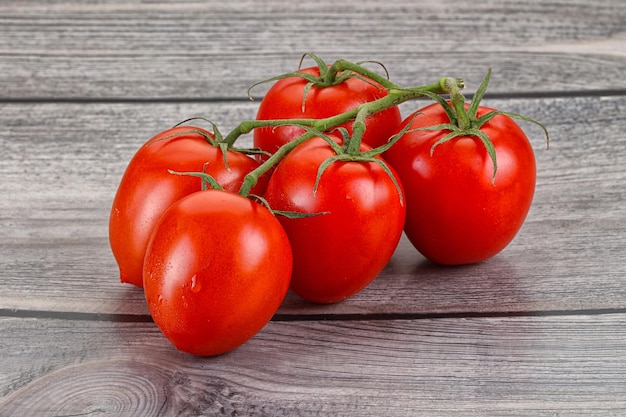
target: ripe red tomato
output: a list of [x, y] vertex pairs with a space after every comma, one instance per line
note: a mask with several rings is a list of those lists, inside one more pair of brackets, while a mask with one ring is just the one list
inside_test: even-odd
[[[180, 126], [161, 132], [149, 140], [139, 149], [130, 162], [120, 183], [112, 206], [109, 225], [109, 237], [111, 248], [120, 269], [120, 280], [142, 287], [142, 266], [148, 239], [154, 226], [164, 211], [173, 203], [184, 196], [201, 189], [201, 178], [171, 174], [168, 170], [183, 172], [205, 172], [213, 176], [224, 189], [236, 192], [241, 184], [245, 175], [258, 166], [258, 161], [243, 154], [232, 151], [227, 152], [228, 167], [226, 168], [221, 150], [209, 143], [204, 135], [212, 135], [199, 127]], [[252, 192], [262, 194], [268, 180], [263, 176]]]
[[[278, 80], [269, 90], [261, 102], [257, 115], [257, 120], [287, 119], [309, 118], [318, 119], [334, 116], [353, 109], [364, 103], [374, 101], [387, 95], [387, 91], [372, 81], [352, 77], [339, 84], [324, 88], [312, 86], [306, 94], [306, 100], [303, 106], [303, 99], [308, 81], [300, 77], [295, 76]], [[372, 147], [377, 147], [386, 143], [390, 137], [396, 133], [402, 120], [400, 112], [397, 105], [366, 118], [366, 131], [361, 140]], [[274, 154], [279, 147], [305, 133], [303, 129], [295, 126], [282, 126], [275, 128], [258, 128], [254, 130], [253, 136], [254, 146]], [[315, 76], [321, 75], [318, 67], [312, 67], [300, 70]], [[351, 133], [352, 122], [343, 126]]]
[[163, 333], [178, 349], [195, 355], [210, 356], [221, 354], [237, 347], [252, 337], [269, 321], [281, 304], [288, 289], [292, 266], [292, 255], [287, 235], [274, 215], [265, 207], [237, 194], [215, 190], [207, 190], [194, 193], [175, 202], [163, 215], [152, 233], [147, 249], [144, 267], [144, 289], [149, 309], [156, 324]]
[[[506, 115], [498, 115], [479, 128], [491, 139], [497, 158], [497, 170], [494, 183], [494, 167], [489, 154], [479, 138], [475, 136], [461, 136], [440, 144], [433, 149], [433, 145], [448, 134], [450, 130], [413, 130], [451, 122], [441, 106], [435, 103], [406, 118], [404, 124], [412, 120], [411, 129], [383, 156], [395, 169], [401, 179], [405, 190], [407, 203], [406, 235], [418, 251], [435, 263], [453, 265], [479, 262], [497, 254], [511, 242], [523, 224], [531, 205], [535, 189], [536, 171], [534, 152], [526, 136], [514, 120]], [[494, 110], [479, 105], [477, 117]]]
[[315, 195], [313, 191], [319, 167], [328, 158], [335, 154], [330, 145], [320, 138], [314, 138], [298, 146], [279, 163], [268, 184], [265, 197], [272, 209], [305, 213], [326, 213], [304, 218], [278, 217], [289, 237], [292, 246], [294, 261], [291, 289], [305, 299], [320, 303], [334, 303], [356, 294], [373, 280], [389, 261], [400, 239], [405, 217], [405, 207], [400, 196], [401, 186], [397, 188], [392, 179], [377, 162], [333, 162], [322, 174]]

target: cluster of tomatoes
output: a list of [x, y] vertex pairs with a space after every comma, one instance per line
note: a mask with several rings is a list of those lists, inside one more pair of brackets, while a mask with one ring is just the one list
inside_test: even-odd
[[[319, 303], [335, 303], [352, 296], [368, 285], [383, 269], [395, 251], [403, 230], [419, 252], [438, 264], [462, 264], [478, 262], [497, 254], [511, 241], [520, 228], [531, 205], [535, 183], [534, 153], [525, 135], [509, 114], [478, 106], [435, 98], [436, 102], [402, 119], [399, 108], [391, 101], [378, 112], [354, 113], [355, 109], [389, 96], [391, 90], [376, 80], [350, 71], [338, 72], [334, 83], [328, 83], [327, 65], [321, 64], [277, 79], [260, 103], [256, 120], [275, 122], [254, 129], [254, 146], [260, 153], [252, 156], [232, 146], [218, 132], [184, 124], [162, 131], [142, 146], [129, 163], [115, 196], [110, 219], [110, 242], [123, 281], [143, 288], [152, 318], [166, 337], [180, 350], [202, 356], [218, 355], [237, 347], [255, 335], [277, 311], [289, 289], [305, 299]], [[338, 115], [348, 115], [324, 131], [312, 129], [306, 121], [329, 120]]]

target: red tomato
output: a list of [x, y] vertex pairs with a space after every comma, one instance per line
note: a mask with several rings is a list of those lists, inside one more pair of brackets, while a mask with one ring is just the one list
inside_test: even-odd
[[[479, 128], [490, 138], [494, 146], [497, 158], [497, 170], [494, 183], [492, 161], [480, 139], [475, 136], [462, 136], [437, 145], [431, 153], [434, 144], [448, 134], [449, 130], [412, 130], [450, 122], [441, 105], [433, 104], [422, 109], [405, 120], [406, 125], [412, 118], [411, 130], [402, 137], [384, 156], [400, 176], [406, 195], [407, 203], [406, 235], [418, 251], [436, 263], [453, 265], [479, 262], [497, 254], [511, 242], [523, 224], [531, 205], [535, 188], [536, 172], [534, 152], [527, 138], [519, 126], [508, 116], [498, 115]], [[494, 110], [480, 105], [477, 115], [479, 117]]]
[[400, 239], [405, 217], [405, 207], [391, 177], [376, 162], [334, 162], [322, 173], [316, 195], [313, 191], [318, 169], [323, 161], [335, 154], [330, 146], [320, 138], [314, 138], [298, 146], [279, 163], [268, 184], [265, 197], [272, 209], [305, 213], [326, 213], [311, 217], [294, 219], [278, 216], [288, 235], [292, 246], [294, 261], [291, 288], [295, 293], [308, 300], [320, 303], [331, 303], [340, 301], [355, 294], [368, 285], [380, 272], [390, 259]]
[[[364, 103], [374, 101], [387, 95], [387, 91], [372, 81], [367, 81], [357, 78], [349, 78], [340, 84], [323, 88], [312, 86], [306, 95], [303, 110], [303, 99], [308, 81], [300, 77], [294, 76], [277, 81], [269, 90], [261, 102], [257, 115], [257, 120], [309, 118], [314, 119], [326, 118], [337, 115], [353, 109]], [[390, 137], [396, 133], [402, 120], [399, 108], [395, 106], [366, 118], [366, 131], [361, 140], [372, 147], [377, 147], [386, 143]], [[305, 133], [303, 129], [295, 126], [282, 126], [275, 128], [258, 128], [254, 130], [253, 135], [254, 146], [274, 154], [279, 147]], [[320, 72], [318, 66], [301, 70], [303, 72], [319, 76]], [[351, 133], [352, 121], [344, 126]]]
[[[208, 161], [205, 171], [214, 177], [221, 186], [228, 190], [237, 191], [247, 173], [258, 166], [258, 161], [239, 152], [227, 151], [228, 168], [225, 166], [222, 151], [210, 144], [203, 135], [212, 135], [205, 130], [190, 126], [180, 126], [160, 133], [151, 139], [139, 149], [130, 162], [120, 183], [112, 206], [109, 225], [109, 237], [111, 248], [120, 269], [120, 280], [142, 287], [142, 266], [148, 239], [154, 226], [164, 211], [173, 203], [184, 196], [201, 189], [201, 178], [171, 174], [168, 170], [183, 172], [201, 172]], [[268, 178], [262, 178], [252, 192], [263, 193]], [[192, 133], [197, 131], [205, 133]]]
[[292, 255], [287, 235], [276, 218], [264, 207], [240, 195], [216, 190], [207, 190], [194, 193], [175, 202], [164, 214], [155, 228], [148, 245], [144, 267], [144, 289], [149, 309], [156, 324], [163, 333], [179, 350], [202, 356], [218, 355], [239, 346], [252, 337], [269, 321], [281, 304], [288, 289], [292, 265]]

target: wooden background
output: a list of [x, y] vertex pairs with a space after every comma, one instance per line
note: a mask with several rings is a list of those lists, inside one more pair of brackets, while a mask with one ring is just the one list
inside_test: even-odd
[[[291, 416], [626, 415], [626, 4], [621, 0], [401, 1], [229, 2], [2, 0], [0, 14], [0, 416]], [[489, 66], [494, 70], [486, 104], [544, 121], [553, 139], [548, 151], [538, 126], [522, 124], [537, 151], [538, 181], [534, 205], [517, 239], [499, 256], [477, 265], [447, 269], [429, 264], [404, 239], [387, 268], [367, 289], [341, 304], [317, 307], [289, 294], [276, 316], [251, 342], [218, 358], [196, 358], [176, 351], [152, 324], [140, 289], [120, 284], [107, 238], [108, 211], [125, 166], [139, 146], [154, 134], [189, 116], [204, 116], [216, 122], [224, 132], [255, 115], [258, 102], [247, 101], [246, 89], [256, 81], [294, 69], [304, 52], [314, 52], [329, 62], [339, 58], [382, 61], [398, 84], [414, 87], [447, 76], [463, 76], [471, 94]], [[424, 102], [403, 104], [406, 115]], [[266, 85], [253, 91], [261, 99]]]

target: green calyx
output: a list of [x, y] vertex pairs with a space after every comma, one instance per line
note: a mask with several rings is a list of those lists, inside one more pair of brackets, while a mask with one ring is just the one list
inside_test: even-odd
[[[248, 99], [253, 100], [251, 90], [256, 86], [270, 82], [274, 82], [286, 78], [298, 77], [307, 81], [304, 90], [302, 105], [302, 110], [304, 111], [307, 96], [312, 87], [321, 88], [325, 88], [335, 86], [341, 84], [351, 78], [358, 78], [365, 82], [387, 89], [398, 87], [389, 80], [389, 75], [383, 64], [377, 62], [384, 70], [385, 76], [361, 66], [365, 62], [353, 63], [342, 59], [336, 61], [331, 65], [327, 65], [326, 62], [316, 55], [311, 53], [306, 53], [301, 58], [297, 71], [290, 72], [266, 79], [253, 84], [248, 90]], [[313, 58], [319, 70], [320, 75], [318, 76], [301, 71], [303, 61], [307, 57]]]
[[542, 123], [522, 115], [515, 113], [494, 110], [479, 117], [477, 115], [480, 104], [487, 90], [491, 73], [490, 67], [466, 110], [465, 105], [465, 98], [456, 84], [447, 80], [450, 97], [449, 103], [439, 95], [428, 93], [426, 95], [438, 102], [443, 108], [449, 119], [449, 123], [421, 128], [418, 130], [447, 130], [451, 132], [432, 145], [430, 152], [431, 156], [437, 146], [456, 138], [466, 136], [473, 136], [479, 138], [486, 150], [493, 164], [492, 182], [494, 184], [497, 171], [497, 157], [494, 145], [488, 136], [480, 128], [498, 115], [505, 115], [509, 117], [534, 123], [542, 128], [545, 134], [547, 147], [549, 147], [549, 135], [547, 129]]
[[211, 125], [213, 130], [213, 134], [212, 136], [201, 130], [191, 128], [187, 131], [179, 132], [176, 134], [162, 139], [166, 139], [177, 136], [194, 133], [200, 134], [209, 144], [217, 148], [221, 151], [223, 158], [224, 165], [230, 172], [227, 155], [227, 151], [230, 150], [248, 155], [256, 155], [261, 154], [270, 156], [267, 152], [261, 150], [256, 148], [239, 148], [235, 147], [233, 142], [227, 141], [220, 131], [217, 125], [210, 120], [202, 117], [193, 117], [184, 120], [173, 126], [178, 127], [183, 125], [186, 123], [197, 120], [205, 122]]
[[404, 199], [402, 189], [397, 179], [385, 161], [378, 157], [388, 150], [409, 130], [410, 124], [406, 124], [404, 128], [394, 135], [384, 144], [378, 147], [365, 151], [361, 151], [361, 139], [366, 130], [365, 120], [370, 114], [366, 106], [357, 113], [352, 127], [353, 131], [351, 136], [345, 128], [340, 128], [336, 129], [341, 135], [344, 143], [340, 145], [326, 135], [317, 132], [317, 135], [326, 141], [334, 151], [335, 155], [328, 158], [320, 164], [317, 174], [313, 190], [314, 196], [317, 191], [321, 177], [326, 169], [336, 162], [350, 162], [373, 163], [379, 165], [384, 172], [389, 176], [397, 190], [401, 203], [404, 204]]
[[202, 172], [183, 172], [168, 170], [169, 173], [173, 175], [186, 176], [190, 176], [200, 178], [202, 181], [201, 186], [201, 190], [206, 190], [210, 189], [219, 190], [223, 190], [223, 187], [216, 181], [214, 177], [206, 173], [206, 165], [209, 163], [205, 163]]
[[373, 149], [365, 151], [360, 150], [361, 141], [358, 133], [351, 136], [345, 128], [341, 128], [337, 129], [343, 138], [342, 145], [340, 145], [327, 135], [318, 132], [317, 136], [325, 140], [332, 149], [335, 154], [322, 162], [318, 169], [313, 189], [313, 195], [317, 192], [322, 175], [334, 162], [340, 162], [375, 163], [390, 177], [399, 195], [401, 204], [403, 204], [404, 200], [402, 189], [397, 179], [385, 161], [378, 156], [393, 146], [408, 130], [407, 126], [395, 135], [385, 144]]
[[272, 214], [284, 217], [291, 219], [298, 219], [316, 217], [322, 215], [330, 214], [328, 212], [306, 213], [301, 212], [278, 210], [276, 210], [271, 207], [269, 203], [264, 197], [257, 195], [252, 195], [252, 194], [248, 197], [255, 200], [269, 210]]

